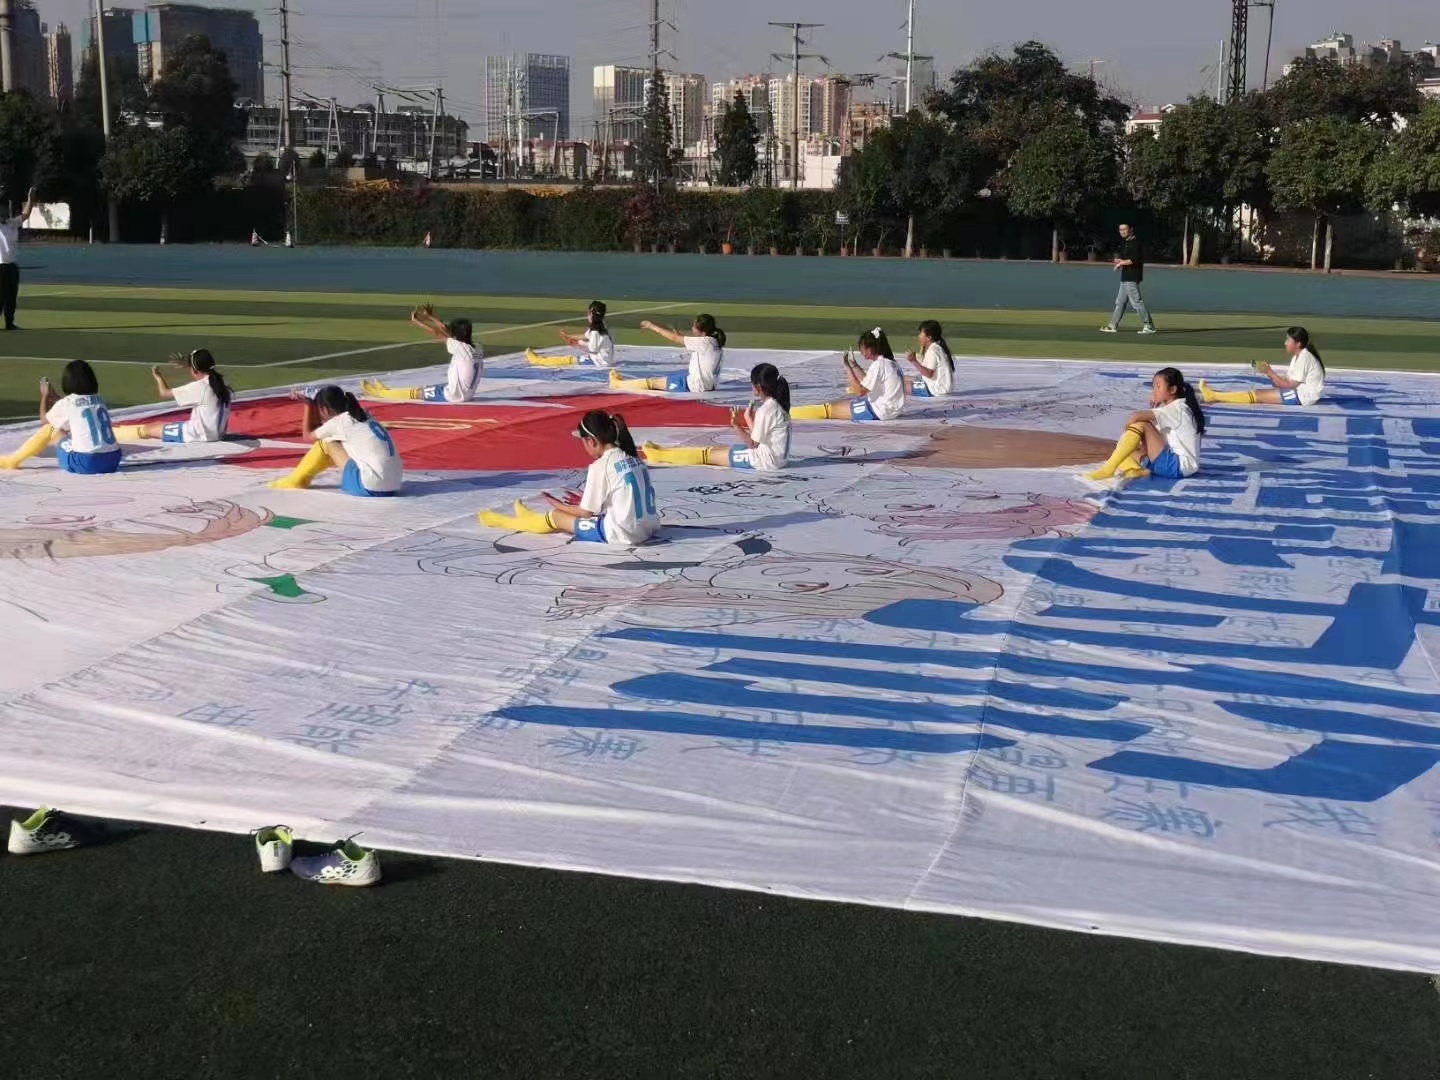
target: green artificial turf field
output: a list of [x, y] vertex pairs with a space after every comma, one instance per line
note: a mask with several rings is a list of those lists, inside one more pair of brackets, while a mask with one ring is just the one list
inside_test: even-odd
[[[443, 317], [469, 316], [490, 353], [559, 345], [557, 326], [581, 327], [586, 299], [530, 297], [39, 284], [25, 288], [20, 315], [23, 331], [0, 337], [0, 417], [11, 419], [33, 415], [37, 381], [76, 357], [101, 362], [102, 388], [113, 406], [133, 405], [154, 399], [147, 368], [175, 351], [209, 347], [233, 383], [239, 390], [441, 363], [444, 354], [406, 321], [411, 305], [430, 299]], [[1248, 362], [1258, 357], [1277, 359], [1287, 319], [1255, 314], [1172, 313], [1160, 316], [1161, 333], [1140, 338], [1134, 321], [1114, 337], [1097, 333], [1105, 315], [1087, 311], [841, 306], [640, 299], [613, 301], [609, 324], [621, 344], [662, 344], [661, 339], [640, 329], [643, 318], [678, 327], [702, 308], [715, 314], [733, 347], [840, 349], [876, 323], [886, 326], [898, 348], [922, 318], [940, 319], [956, 354], [1051, 358], [1109, 359], [1149, 366]], [[1440, 364], [1440, 324], [1418, 320], [1304, 318], [1331, 368], [1430, 369]]]

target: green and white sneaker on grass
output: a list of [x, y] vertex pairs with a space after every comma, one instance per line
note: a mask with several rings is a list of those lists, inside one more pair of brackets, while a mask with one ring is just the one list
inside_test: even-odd
[[381, 878], [380, 865], [376, 851], [363, 849], [350, 838], [337, 844], [330, 852], [320, 856], [296, 858], [291, 865], [292, 872], [306, 880], [326, 885], [357, 886], [368, 886], [378, 883]]
[[293, 831], [287, 826], [277, 825], [258, 830], [254, 835], [256, 848], [262, 872], [269, 873], [283, 871], [291, 867], [293, 851]]
[[71, 849], [82, 845], [87, 838], [81, 826], [69, 816], [47, 807], [41, 807], [24, 821], [12, 820], [8, 843], [9, 853], [17, 855], [29, 855]]

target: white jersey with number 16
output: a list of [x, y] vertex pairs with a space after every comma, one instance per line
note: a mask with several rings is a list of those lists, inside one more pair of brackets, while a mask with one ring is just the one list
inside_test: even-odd
[[639, 459], [631, 457], [617, 447], [611, 447], [588, 467], [580, 509], [604, 518], [605, 537], [608, 543], [627, 546], [642, 544], [653, 536], [661, 526], [653, 487], [646, 467]]

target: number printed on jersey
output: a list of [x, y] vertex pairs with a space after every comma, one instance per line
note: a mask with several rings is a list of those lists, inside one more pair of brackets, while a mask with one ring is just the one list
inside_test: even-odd
[[628, 459], [616, 464], [616, 472], [623, 475], [625, 483], [630, 490], [635, 509], [637, 519], [658, 518], [658, 512], [654, 490], [648, 474], [648, 470], [637, 468], [632, 460]]

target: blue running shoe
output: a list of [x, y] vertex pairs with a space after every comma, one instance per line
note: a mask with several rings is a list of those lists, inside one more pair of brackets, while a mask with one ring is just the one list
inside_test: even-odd
[[332, 850], [321, 856], [294, 858], [290, 867], [293, 873], [306, 880], [327, 885], [356, 886], [361, 887], [378, 883], [382, 877], [377, 853], [362, 848], [350, 838], [337, 844]]

